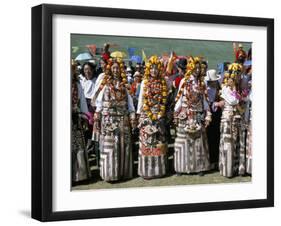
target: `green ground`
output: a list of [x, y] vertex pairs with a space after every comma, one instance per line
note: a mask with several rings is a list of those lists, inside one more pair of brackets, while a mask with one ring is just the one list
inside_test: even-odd
[[[172, 39], [148, 38], [139, 38], [110, 36], [92, 35], [82, 35], [72, 34], [71, 39], [71, 46], [79, 47], [76, 53], [72, 52], [72, 58], [74, 58], [80, 53], [87, 51], [86, 45], [94, 44], [98, 47], [102, 47], [105, 42], [112, 43], [116, 45], [116, 47], [110, 48], [111, 53], [116, 50], [127, 52], [127, 47], [135, 47], [136, 49], [135, 55], [141, 55], [142, 48], [147, 56], [147, 57], [154, 54], [161, 55], [164, 53], [168, 53], [173, 50], [177, 55], [190, 56], [188, 55], [199, 56], [203, 56], [207, 59], [209, 64], [209, 68], [215, 69], [218, 63], [225, 62], [225, 61], [232, 62], [234, 61], [234, 55], [233, 51], [232, 42], [214, 41], [194, 40]], [[243, 43], [246, 52], [250, 47], [252, 43]]]
[[195, 175], [184, 175], [180, 176], [172, 175], [168, 175], [167, 177], [156, 179], [149, 180], [145, 180], [140, 177], [136, 177], [130, 180], [124, 182], [124, 181], [112, 183], [105, 182], [100, 180], [99, 181], [93, 180], [89, 182], [80, 183], [79, 185], [72, 187], [72, 190], [77, 190], [100, 189], [118, 188], [141, 187], [164, 186], [184, 185], [203, 184], [231, 183], [244, 182], [250, 182], [252, 178], [248, 176], [246, 177], [241, 177], [241, 176], [230, 179], [220, 176], [218, 172], [211, 172], [202, 177]]
[[[111, 183], [106, 182], [101, 180], [99, 176], [99, 172], [96, 166], [96, 161], [94, 155], [91, 155], [90, 161], [92, 174], [92, 179], [88, 181], [81, 182], [76, 184], [72, 188], [72, 190], [78, 190], [99, 189], [118, 188], [141, 187], [164, 186], [184, 185], [203, 184], [231, 183], [244, 182], [251, 182], [251, 176], [239, 176], [231, 178], [231, 179], [220, 176], [218, 171], [212, 171], [208, 172], [203, 176], [199, 176], [195, 174], [193, 175], [189, 175], [185, 174], [180, 176], [176, 176], [175, 173], [169, 173], [166, 177], [148, 180], [142, 178], [137, 176], [137, 161], [135, 161], [134, 166], [134, 178], [129, 180]], [[169, 166], [172, 166], [172, 155], [170, 155], [169, 160]], [[170, 172], [173, 170], [171, 168]]]

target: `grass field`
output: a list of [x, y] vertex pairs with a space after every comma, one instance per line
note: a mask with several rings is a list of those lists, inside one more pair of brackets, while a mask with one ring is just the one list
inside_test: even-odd
[[144, 187], [165, 186], [186, 185], [207, 184], [211, 184], [226, 183], [224, 184], [243, 182], [251, 182], [251, 177], [248, 176], [244, 177], [239, 176], [230, 179], [220, 176], [218, 172], [210, 172], [203, 177], [196, 175], [188, 175], [176, 176], [175, 174], [171, 175], [167, 175], [166, 177], [148, 180], [146, 180], [140, 177], [136, 177], [130, 180], [111, 183], [100, 180], [93, 179], [88, 182], [84, 182], [72, 187], [72, 190], [79, 190], [100, 189], [121, 188]]
[[165, 186], [184, 185], [206, 184], [231, 183], [251, 182], [251, 176], [239, 176], [231, 178], [227, 178], [219, 175], [219, 171], [212, 171], [206, 172], [205, 176], [200, 176], [196, 174], [189, 175], [185, 174], [178, 176], [173, 171], [173, 159], [172, 152], [170, 152], [168, 163], [169, 168], [169, 173], [165, 177], [161, 178], [157, 178], [149, 180], [145, 180], [137, 175], [137, 157], [135, 154], [134, 169], [134, 176], [132, 179], [124, 181], [120, 181], [112, 183], [102, 181], [100, 177], [98, 168], [96, 164], [96, 160], [94, 155], [90, 155], [89, 163], [90, 162], [92, 177], [89, 181], [80, 182], [72, 186], [72, 190], [78, 190], [101, 189], [120, 188], [143, 187]]
[[[98, 47], [102, 47], [104, 43], [113, 43], [115, 47], [109, 49], [112, 52], [118, 50], [127, 53], [127, 48], [132, 47], [136, 48], [135, 55], [141, 55], [142, 48], [148, 57], [154, 54], [159, 55], [173, 51], [178, 55], [189, 56], [189, 55], [198, 56], [203, 56], [207, 59], [209, 64], [209, 68], [216, 69], [217, 64], [227, 61], [232, 63], [234, 60], [234, 55], [233, 51], [232, 42], [216, 41], [193, 40], [175, 39], [153, 38], [129, 37], [112, 36], [92, 35], [85, 35], [71, 34], [71, 47], [78, 47], [77, 51], [72, 53], [72, 58], [74, 58], [80, 53], [87, 51], [86, 45], [94, 44]], [[242, 43], [246, 52], [249, 49], [252, 43]]]

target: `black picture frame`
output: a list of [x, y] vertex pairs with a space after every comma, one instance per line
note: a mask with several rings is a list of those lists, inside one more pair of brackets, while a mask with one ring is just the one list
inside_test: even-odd
[[[195, 14], [171, 12], [149, 11], [126, 9], [73, 6], [43, 4], [32, 8], [32, 218], [42, 221], [50, 221], [97, 218], [117, 217], [141, 215], [162, 214], [203, 211], [225, 210], [236, 209], [266, 207], [270, 207], [274, 206], [274, 19], [244, 17], [226, 16]], [[173, 204], [167, 205], [104, 209], [86, 210], [77, 210], [58, 212], [52, 211], [52, 128], [52, 96], [52, 20], [54, 14], [107, 17], [118, 18], [139, 19], [188, 22], [220, 24], [229, 25], [244, 25], [251, 26], [266, 27], [267, 31], [267, 195], [266, 199], [262, 199], [241, 201], [234, 201], [187, 204]]]

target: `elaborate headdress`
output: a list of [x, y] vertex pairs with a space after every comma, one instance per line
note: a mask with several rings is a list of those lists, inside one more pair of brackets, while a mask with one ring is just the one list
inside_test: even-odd
[[197, 64], [199, 63], [201, 67], [201, 58], [199, 57], [194, 57], [190, 56], [188, 60], [188, 63], [186, 69], [187, 69], [185, 75], [185, 79], [188, 80], [195, 69], [196, 65]]
[[[194, 57], [190, 56], [188, 60], [186, 71], [184, 79], [185, 80], [178, 93], [175, 100], [177, 102], [181, 95], [185, 87], [187, 82], [189, 81], [192, 74], [196, 68], [196, 64], [200, 64], [201, 67], [201, 62], [202, 58], [200, 57]], [[205, 88], [204, 77], [200, 75], [199, 80], [199, 85], [201, 88]]]
[[160, 61], [156, 55], [152, 55], [154, 56], [151, 56], [149, 60], [146, 64], [146, 66], [144, 76], [145, 79], [148, 79], [150, 75], [150, 70], [152, 66], [153, 65], [157, 65], [158, 71], [159, 69], [159, 73], [162, 77], [163, 73], [163, 69], [164, 69], [162, 61]]
[[107, 62], [105, 69], [105, 77], [110, 78], [112, 75], [111, 68], [114, 63], [117, 63], [120, 69], [120, 75], [122, 79], [121, 83], [125, 84], [129, 83], [127, 82], [127, 78], [125, 70], [124, 65], [122, 58], [110, 58]]
[[224, 75], [224, 79], [223, 83], [226, 84], [228, 79], [231, 78], [236, 80], [241, 73], [242, 71], [242, 65], [238, 63], [233, 63], [229, 65], [228, 70]]

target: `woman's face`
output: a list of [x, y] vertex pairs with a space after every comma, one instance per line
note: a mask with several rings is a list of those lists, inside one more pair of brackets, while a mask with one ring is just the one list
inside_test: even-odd
[[100, 68], [101, 66], [103, 73], [105, 70], [105, 68], [106, 64], [102, 59], [100, 62]]
[[89, 65], [85, 65], [83, 71], [85, 75], [85, 77], [87, 80], [91, 80], [93, 77], [93, 70]]
[[114, 63], [111, 67], [111, 71], [113, 75], [114, 76], [118, 77], [120, 74], [120, 68], [118, 64], [116, 63]]
[[158, 76], [159, 72], [157, 65], [155, 65], [155, 64], [151, 66], [150, 73], [153, 78], [156, 78]]
[[201, 70], [200, 64], [198, 62], [195, 66], [195, 68], [193, 74], [196, 78], [199, 77]]
[[139, 65], [136, 65], [135, 70], [139, 72], [141, 71], [141, 69]]
[[135, 79], [135, 81], [139, 83], [140, 81], [141, 83], [141, 77], [140, 76], [136, 76]]
[[233, 78], [229, 78], [227, 82], [227, 85], [232, 88], [234, 87], [235, 83]]
[[206, 74], [207, 69], [206, 65], [202, 64], [201, 69], [201, 73], [204, 77]]

